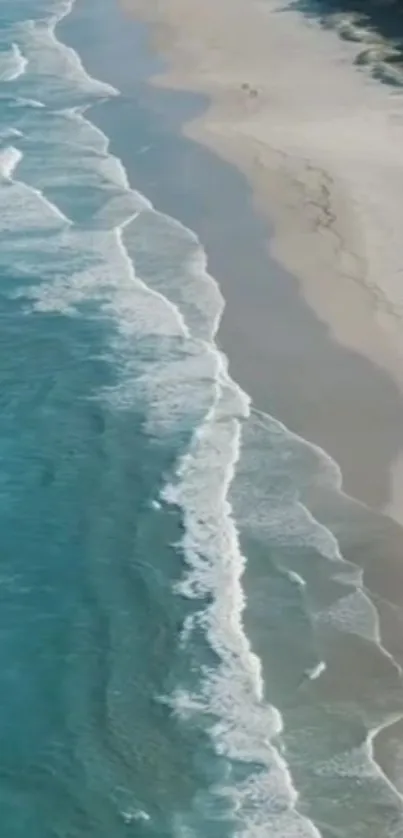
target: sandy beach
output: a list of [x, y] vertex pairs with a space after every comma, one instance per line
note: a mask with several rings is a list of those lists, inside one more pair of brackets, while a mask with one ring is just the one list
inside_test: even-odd
[[[91, 107], [91, 119], [110, 141], [109, 152], [121, 162], [131, 187], [151, 201], [155, 209], [135, 216], [126, 231], [135, 277], [175, 299], [175, 282], [186, 295], [194, 280], [175, 259], [170, 219], [175, 219], [198, 237], [226, 303], [216, 339], [228, 358], [231, 377], [250, 395], [255, 411], [243, 427], [242, 444], [229, 497], [246, 561], [242, 578], [245, 610], [228, 612], [228, 577], [219, 583], [214, 618], [230, 620], [228, 639], [232, 662], [235, 612], [261, 665], [261, 679], [253, 680], [253, 706], [231, 666], [212, 714], [224, 715], [223, 730], [235, 727], [228, 754], [241, 781], [232, 788], [243, 835], [312, 835], [297, 817], [309, 817], [325, 838], [339, 834], [389, 838], [403, 808], [398, 778], [402, 699], [402, 527], [379, 509], [402, 521], [401, 466], [403, 402], [398, 310], [400, 146], [399, 98], [354, 67], [355, 45], [341, 43], [335, 34], [269, 4], [239, 0], [197, 4], [189, 0], [127, 1], [122, 15], [113, 0], [101, 0], [96, 12], [89, 1], [77, 4], [75, 23], [84, 66], [91, 75], [114, 85], [120, 95]], [[281, 742], [300, 804], [290, 830], [277, 818], [285, 787], [272, 788], [273, 771], [249, 774], [267, 761], [260, 744], [271, 741], [270, 719], [259, 712], [266, 703], [279, 709], [284, 727]], [[196, 526], [208, 522], [208, 538], [189, 542], [197, 549], [174, 556], [176, 572], [194, 558], [209, 556], [211, 511], [197, 504]], [[209, 476], [218, 474], [223, 438], [219, 435], [196, 484], [210, 504]], [[212, 561], [214, 586], [218, 569], [241, 567], [228, 542], [219, 542]], [[323, 488], [329, 463], [325, 451], [340, 465], [346, 494]], [[195, 299], [203, 301], [205, 275], [198, 274]], [[173, 395], [182, 398], [183, 370], [174, 380]], [[140, 545], [155, 569], [159, 552]], [[199, 649], [189, 647], [193, 674]], [[181, 604], [187, 603], [186, 589], [176, 588]], [[213, 654], [225, 660], [221, 638]], [[156, 624], [153, 608], [146, 607], [153, 631]], [[184, 517], [180, 530], [193, 533]], [[195, 494], [193, 482], [190, 494], [193, 515]], [[221, 520], [213, 533], [226, 532]], [[62, 33], [69, 43], [68, 22]], [[200, 834], [206, 833], [204, 812]], [[297, 435], [290, 442], [287, 427]], [[150, 508], [161, 515], [160, 503]], [[135, 636], [143, 641], [142, 625]]]
[[[319, 29], [319, 24], [277, 3], [230, 0], [189, 4], [186, 0], [122, 0], [125, 10], [155, 24], [153, 44], [167, 60], [167, 71], [153, 79], [157, 86], [207, 93], [211, 104], [201, 116], [185, 124], [185, 135], [207, 146], [243, 171], [253, 187], [255, 204], [270, 224], [270, 255], [298, 280], [305, 300], [336, 342], [369, 360], [375, 369], [383, 370], [401, 393], [403, 389], [403, 353], [401, 268], [403, 252], [400, 235], [399, 209], [403, 185], [403, 100], [392, 89], [381, 85], [353, 64], [361, 45], [341, 41], [334, 31]], [[388, 498], [367, 490], [369, 474], [363, 459], [361, 487], [343, 470], [348, 489], [373, 505], [386, 505], [395, 519], [403, 520], [403, 495], [400, 458], [395, 456], [390, 472]], [[366, 417], [368, 447], [374, 447], [369, 427], [380, 446], [392, 436], [398, 439], [397, 426], [403, 417], [394, 412], [388, 419], [366, 402], [363, 388], [362, 410]], [[316, 418], [317, 406], [313, 412], [310, 439], [323, 442]], [[333, 404], [328, 419], [335, 423]], [[344, 456], [335, 446], [332, 456]]]
[[403, 342], [400, 328], [402, 247], [400, 203], [403, 192], [403, 111], [399, 89], [382, 84], [353, 62], [360, 44], [344, 43], [334, 30], [321, 28], [306, 0], [291, 0], [293, 11], [259, 0], [2, 0], [0, 33], [0, 326], [0, 526], [1, 534], [0, 689], [0, 838], [24, 838], [403, 838]]

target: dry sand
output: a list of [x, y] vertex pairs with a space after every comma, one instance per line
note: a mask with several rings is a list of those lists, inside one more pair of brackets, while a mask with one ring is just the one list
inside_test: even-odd
[[[393, 378], [403, 393], [403, 240], [400, 229], [403, 188], [403, 97], [353, 65], [361, 45], [341, 41], [334, 31], [320, 29], [318, 24], [272, 0], [122, 0], [124, 8], [155, 24], [156, 48], [169, 59], [167, 72], [153, 81], [160, 86], [203, 92], [210, 97], [210, 106], [200, 118], [185, 126], [185, 133], [241, 168], [251, 182], [259, 209], [266, 214], [275, 231], [270, 241], [271, 254], [299, 279], [305, 299], [339, 342], [364, 355]], [[391, 477], [391, 514], [403, 521], [403, 458], [398, 459]]]
[[[373, 80], [366, 70], [353, 65], [361, 45], [341, 41], [335, 31], [320, 29], [317, 23], [271, 0], [122, 0], [125, 9], [153, 23], [156, 47], [168, 60], [166, 73], [153, 80], [158, 86], [206, 93], [211, 103], [201, 117], [185, 126], [185, 133], [242, 169], [252, 186], [258, 210], [267, 216], [273, 234], [269, 242], [271, 255], [298, 279], [305, 300], [339, 343], [362, 355], [392, 378], [403, 395], [403, 238], [400, 231], [403, 196], [403, 95]], [[382, 641], [402, 667], [401, 600], [402, 583], [401, 530], [385, 518], [369, 516], [367, 528], [360, 519], [355, 540], [351, 529], [344, 540], [331, 517], [326, 521], [339, 538], [342, 552], [364, 569], [366, 589], [378, 608]], [[387, 679], [382, 668], [391, 661], [370, 644], [367, 663], [351, 635], [346, 647], [344, 634], [335, 634], [326, 674], [314, 684], [340, 698], [341, 684], [349, 699], [356, 688], [359, 706], [375, 695], [375, 670], [384, 688]], [[396, 669], [398, 721], [382, 729], [373, 742], [375, 758], [402, 795], [401, 758], [400, 675]], [[402, 452], [391, 469], [389, 515], [403, 523], [403, 411], [392, 420], [401, 428]], [[372, 417], [362, 416], [362, 434], [383, 415], [374, 409]], [[375, 478], [360, 460], [361, 481]], [[343, 414], [325, 417], [329, 424], [343, 422]], [[379, 448], [389, 430], [379, 427]], [[267, 657], [266, 645], [261, 652], [263, 662]], [[379, 392], [374, 385], [374, 404]]]

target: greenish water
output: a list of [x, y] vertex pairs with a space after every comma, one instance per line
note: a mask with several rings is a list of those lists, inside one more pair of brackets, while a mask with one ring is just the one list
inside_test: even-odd
[[[224, 302], [215, 280], [207, 274], [204, 252], [196, 234], [153, 206], [128, 178], [129, 168], [108, 146], [141, 147], [148, 130], [144, 106], [107, 82], [90, 78], [79, 59], [94, 52], [94, 32], [105, 53], [105, 64], [115, 61], [117, 45], [137, 49], [138, 83], [143, 83], [152, 66], [141, 25], [119, 41], [122, 21], [111, 2], [71, 4], [62, 0], [4, 0], [0, 6], [0, 272], [1, 276], [0, 431], [0, 824], [6, 838], [80, 838], [264, 836], [290, 838], [312, 836], [401, 834], [401, 802], [372, 760], [367, 734], [401, 709], [401, 671], [379, 645], [376, 614], [355, 566], [343, 560], [335, 535], [308, 512], [302, 501], [306, 488], [321, 485], [333, 510], [340, 476], [337, 464], [268, 416], [251, 411], [248, 397], [231, 379], [215, 338]], [[354, 689], [342, 690], [343, 677], [365, 658], [362, 679], [344, 678]], [[348, 516], [344, 509], [340, 532], [346, 534]], [[78, 51], [63, 45], [63, 32]], [[202, 104], [189, 99], [189, 112]]]

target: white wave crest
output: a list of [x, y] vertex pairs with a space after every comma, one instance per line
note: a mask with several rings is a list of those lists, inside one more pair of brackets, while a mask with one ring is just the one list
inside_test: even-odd
[[[163, 500], [182, 508], [185, 527], [182, 546], [188, 570], [178, 589], [182, 595], [210, 602], [201, 610], [197, 620], [219, 660], [218, 667], [204, 672], [200, 690], [192, 694], [178, 688], [169, 699], [178, 712], [187, 716], [202, 713], [215, 719], [210, 731], [217, 753], [232, 761], [251, 765], [245, 781], [231, 779], [216, 791], [231, 802], [239, 836], [314, 838], [320, 834], [311, 821], [298, 813], [298, 795], [285, 759], [276, 745], [284, 724], [278, 710], [266, 701], [261, 662], [252, 648], [243, 628], [244, 597], [242, 583], [245, 561], [241, 551], [229, 493], [240, 457], [242, 426], [247, 453], [243, 468], [252, 469], [251, 460], [269, 446], [274, 453], [269, 483], [247, 480], [248, 503], [240, 499], [251, 527], [291, 545], [304, 540], [326, 559], [342, 565], [343, 560], [335, 535], [314, 519], [284, 475], [283, 458], [310, 455], [320, 460], [322, 484], [341, 489], [341, 475], [337, 465], [320, 449], [306, 445], [300, 456], [302, 442], [273, 420], [261, 414], [259, 423], [251, 422], [249, 398], [228, 377], [226, 360], [213, 343], [224, 303], [218, 287], [207, 271], [206, 255], [196, 236], [176, 221], [156, 212], [147, 200], [132, 190], [121, 161], [109, 154], [108, 139], [84, 117], [83, 109], [96, 98], [117, 95], [116, 89], [90, 78], [75, 52], [59, 43], [54, 32], [56, 23], [73, 5], [67, 0], [58, 15], [48, 25], [31, 23], [20, 31], [30, 68], [30, 82], [24, 76], [26, 101], [35, 101], [38, 94], [71, 125], [78, 151], [87, 149], [95, 184], [105, 181], [117, 191], [95, 216], [94, 230], [75, 229], [63, 213], [45, 200], [42, 190], [16, 183], [0, 191], [0, 218], [18, 235], [16, 217], [36, 233], [39, 217], [56, 229], [49, 241], [39, 235], [31, 247], [46, 253], [48, 277], [27, 291], [36, 310], [70, 313], [86, 300], [99, 302], [99, 311], [115, 322], [128, 374], [115, 398], [142, 394], [148, 413], [147, 431], [156, 434], [174, 429], [194, 414], [197, 428], [174, 480], [164, 489]], [[126, 347], [136, 345], [138, 357], [143, 343], [147, 346], [143, 367], [136, 356], [131, 370]], [[15, 148], [2, 165], [3, 178], [11, 178], [16, 168]], [[311, 681], [317, 680], [327, 664], [323, 659], [306, 674]], [[188, 620], [182, 640], [188, 642], [195, 624]], [[153, 353], [158, 342], [167, 351], [153, 363]], [[305, 588], [305, 580], [292, 570], [293, 582]], [[130, 809], [121, 813], [132, 821], [136, 815]], [[17, 257], [24, 264], [20, 239]], [[38, 199], [44, 211], [38, 214]]]
[[[196, 431], [189, 451], [182, 460], [175, 479], [163, 492], [163, 501], [180, 506], [184, 515], [185, 533], [181, 543], [188, 570], [178, 589], [183, 595], [202, 599], [207, 596], [213, 601], [200, 613], [197, 623], [203, 625], [209, 642], [219, 658], [219, 666], [205, 673], [199, 694], [190, 694], [180, 690], [172, 695], [170, 700], [177, 712], [188, 717], [203, 712], [216, 718], [211, 734], [217, 752], [232, 761], [240, 761], [251, 766], [248, 778], [242, 782], [232, 781], [220, 787], [216, 792], [231, 801], [238, 836], [289, 835], [319, 836], [319, 832], [309, 820], [301, 816], [296, 808], [298, 798], [287, 765], [271, 741], [282, 731], [282, 720], [278, 710], [266, 702], [260, 660], [253, 651], [244, 631], [242, 617], [244, 598], [241, 582], [244, 564], [228, 494], [239, 456], [241, 435], [241, 424], [249, 415], [249, 399], [230, 379], [223, 363], [217, 378], [215, 401], [204, 422]], [[186, 624], [186, 640], [192, 632], [192, 622]], [[287, 823], [287, 833], [281, 831]]]
[[[29, 62], [30, 72], [24, 78], [24, 85], [27, 92], [26, 98], [39, 99], [49, 106], [70, 108], [76, 106], [81, 102], [89, 104], [95, 99], [108, 98], [119, 95], [117, 90], [111, 85], [94, 79], [86, 72], [76, 51], [60, 42], [55, 35], [55, 27], [63, 15], [44, 21], [25, 21], [19, 28], [19, 42], [26, 58]], [[21, 89], [23, 87], [22, 80], [20, 80]]]
[[7, 179], [12, 179], [14, 173], [23, 156], [21, 151], [11, 146], [0, 151], [0, 177]]
[[17, 43], [12, 43], [10, 50], [6, 53], [0, 54], [0, 81], [10, 82], [15, 80], [22, 76], [26, 70], [28, 60], [24, 57]]

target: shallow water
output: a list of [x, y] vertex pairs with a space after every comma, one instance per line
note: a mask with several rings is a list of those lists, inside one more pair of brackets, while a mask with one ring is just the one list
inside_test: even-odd
[[[0, 162], [1, 380], [0, 449], [2, 456], [0, 507], [2, 547], [0, 634], [0, 821], [6, 836], [205, 836], [306, 836], [348, 834], [369, 836], [403, 835], [402, 801], [372, 760], [370, 733], [403, 713], [400, 664], [381, 645], [379, 619], [357, 565], [344, 561], [337, 538], [319, 518], [337, 518], [341, 537], [361, 513], [347, 500], [339, 501], [339, 467], [320, 449], [307, 444], [270, 416], [251, 410], [249, 398], [228, 375], [227, 362], [215, 341], [224, 301], [196, 235], [153, 205], [129, 183], [124, 164], [110, 153], [108, 137], [91, 122], [90, 105], [119, 97], [119, 89], [88, 76], [76, 53], [58, 40], [56, 26], [73, 8], [70, 2], [22, 0], [1, 3]], [[82, 15], [97, 24], [92, 4], [82, 2], [70, 18], [70, 35], [83, 39]], [[319, 486], [330, 502], [316, 520], [303, 500]], [[246, 615], [243, 584], [249, 597]]]

